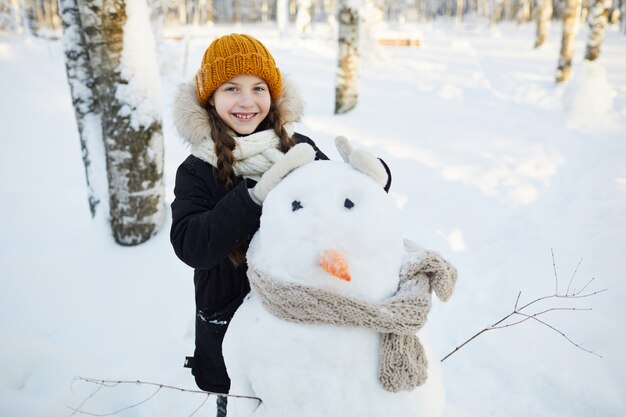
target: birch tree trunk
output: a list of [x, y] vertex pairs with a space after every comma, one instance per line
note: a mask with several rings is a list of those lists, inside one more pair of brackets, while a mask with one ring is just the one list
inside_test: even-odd
[[[163, 155], [163, 142], [160, 118], [160, 104], [139, 86], [137, 79], [154, 81], [150, 87], [160, 92], [158, 74], [156, 61], [151, 63], [149, 50], [155, 51], [149, 23], [149, 14], [144, 0], [63, 0], [64, 15], [69, 25], [72, 19], [68, 16], [72, 3], [78, 4], [78, 12], [74, 12], [87, 36], [83, 37], [86, 53], [82, 58], [89, 61], [85, 65], [90, 69], [93, 82], [77, 83], [72, 87], [88, 88], [94, 102], [93, 109], [101, 114], [101, 132], [105, 152], [108, 186], [110, 222], [116, 242], [122, 245], [134, 245], [144, 242], [157, 232], [164, 218]], [[145, 29], [124, 33], [124, 26], [127, 20], [127, 3], [136, 27]], [[85, 101], [79, 103], [77, 114], [89, 108]], [[66, 46], [66, 56], [73, 53], [70, 47]], [[147, 49], [138, 52], [137, 47]]]
[[24, 14], [25, 26], [30, 34], [33, 36], [39, 36], [39, 21], [37, 11], [37, 4], [36, 0], [23, 0], [22, 5], [24, 10]]
[[263, 23], [267, 23], [269, 19], [269, 13], [268, 0], [261, 0], [261, 22]]
[[503, 16], [504, 8], [504, 0], [494, 0], [493, 8], [492, 12], [491, 21], [491, 25], [497, 25], [501, 20]]
[[589, 21], [589, 27], [590, 29], [586, 46], [585, 59], [592, 61], [597, 59], [600, 55], [600, 51], [608, 21], [609, 8], [611, 7], [611, 0], [595, 0], [590, 12]]
[[537, 28], [536, 33], [535, 48], [542, 46], [545, 42], [548, 36], [553, 11], [552, 0], [541, 0], [540, 8], [537, 17]]
[[620, 6], [621, 14], [621, 21], [620, 28], [621, 26], [621, 31], [626, 34], [626, 0], [621, 0], [621, 8]]
[[[60, 0], [60, 7], [63, 29], [63, 43], [65, 55], [65, 67], [77, 123], [88, 192], [88, 201], [92, 218], [95, 217], [97, 208], [101, 200], [106, 194], [106, 184], [104, 148], [102, 141], [100, 107], [95, 95], [95, 79], [90, 65], [85, 33], [94, 29], [82, 24], [78, 7], [77, 0]], [[101, 177], [99, 182], [96, 178], [99, 172]]]
[[5, 0], [0, 2], [0, 31], [5, 31], [18, 32], [21, 25], [19, 18], [19, 5], [17, 0]]
[[18, 0], [11, 0], [11, 3], [13, 11], [14, 16], [15, 28], [16, 31], [19, 31], [22, 26], [20, 4]]
[[312, 18], [311, 14], [312, 2], [311, 0], [297, 0], [297, 10], [295, 26], [298, 33], [302, 34], [310, 31]]
[[578, 18], [580, 13], [582, 0], [567, 0], [567, 7], [564, 18], [561, 48], [556, 77], [556, 82], [563, 82], [568, 80], [571, 76], [571, 70], [573, 50], [578, 27]]
[[512, 4], [511, 0], [504, 0], [503, 9], [503, 13], [502, 20], [510, 20], [512, 16]]
[[339, 51], [338, 68], [336, 80], [335, 99], [335, 114], [340, 114], [345, 113], [351, 110], [357, 105], [358, 97], [358, 87], [360, 60], [359, 41], [359, 17], [358, 8], [348, 0], [341, 0], [338, 5], [338, 43]]
[[178, 19], [181, 25], [183, 25], [183, 26], [187, 24], [187, 13], [186, 0], [179, 0], [178, 3]]
[[289, 4], [288, 0], [277, 0], [276, 5], [276, 12], [278, 29], [281, 34], [284, 33], [288, 25], [289, 15]]
[[463, 19], [464, 9], [464, 5], [465, 1], [463, 0], [456, 0], [456, 23], [458, 24], [462, 23]]
[[518, 12], [517, 21], [518, 24], [522, 24], [530, 20], [530, 0], [521, 0], [519, 3], [519, 8]]
[[626, 0], [620, 0], [618, 6], [620, 14], [620, 28], [622, 32], [626, 34]]

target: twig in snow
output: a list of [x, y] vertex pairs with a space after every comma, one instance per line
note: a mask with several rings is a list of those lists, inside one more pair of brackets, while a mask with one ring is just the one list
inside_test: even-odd
[[[582, 347], [582, 345], [575, 342], [562, 331], [546, 322], [538, 317], [554, 311], [591, 311], [591, 308], [561, 307], [550, 307], [534, 313], [525, 311], [530, 307], [541, 302], [552, 299], [564, 299], [573, 300], [583, 298], [587, 298], [601, 293], [608, 290], [604, 289], [589, 293], [583, 293], [586, 289], [595, 279], [594, 277], [586, 283], [581, 290], [577, 291], [571, 286], [580, 266], [582, 258], [578, 263], [565, 291], [564, 295], [559, 293], [559, 284], [554, 253], [551, 249], [555, 282], [555, 293], [550, 295], [539, 297], [527, 303], [520, 307], [520, 300], [522, 292], [518, 292], [513, 311], [491, 325], [481, 330], [466, 340], [441, 359], [441, 363], [476, 338], [482, 334], [489, 331], [511, 327], [522, 323], [529, 320], [533, 320], [545, 326], [559, 334], [576, 347], [586, 352], [602, 358], [602, 356], [592, 351]], [[514, 316], [521, 316], [523, 318], [513, 322], [506, 322]]]
[[[208, 399], [211, 395], [218, 395], [244, 399], [251, 399], [261, 401], [261, 399], [256, 397], [232, 394], [225, 394], [206, 391], [186, 389], [174, 386], [137, 380], [133, 381], [127, 380], [103, 380], [80, 377], [75, 377], [73, 381], [82, 381], [98, 385], [98, 388], [82, 401], [80, 405], [75, 408], [67, 406], [72, 412], [71, 416], [76, 414], [80, 414], [98, 417], [103, 417], [115, 415], [129, 409], [134, 408], [142, 404], [147, 402], [153, 398], [163, 389], [168, 389], [195, 394], [203, 394], [206, 398], [188, 417], [195, 415], [205, 404]], [[108, 413], [97, 413], [86, 411], [83, 408], [87, 401], [94, 397], [102, 387], [110, 388], [114, 388], [122, 384], [147, 385], [157, 387], [155, 391], [148, 397], [136, 403]]]

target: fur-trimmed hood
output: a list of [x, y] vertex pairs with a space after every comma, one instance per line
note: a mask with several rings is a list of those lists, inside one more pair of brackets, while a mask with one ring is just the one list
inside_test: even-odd
[[[211, 124], [207, 112], [199, 103], [195, 83], [193, 82], [180, 84], [174, 99], [173, 110], [174, 123], [179, 133], [185, 141], [192, 145], [198, 146], [206, 140], [210, 140]], [[299, 93], [294, 83], [283, 75], [283, 87], [279, 96], [276, 100], [281, 119], [283, 124], [292, 123], [299, 121], [303, 115], [303, 102]]]

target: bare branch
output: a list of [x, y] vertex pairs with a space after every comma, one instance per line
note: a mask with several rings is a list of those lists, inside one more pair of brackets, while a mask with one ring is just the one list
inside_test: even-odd
[[550, 308], [531, 315], [527, 315], [519, 312], [515, 312], [515, 314], [520, 315], [526, 318], [508, 324], [495, 327], [490, 327], [489, 330], [500, 329], [511, 327], [515, 325], [520, 324], [528, 320], [553, 311], [590, 311], [593, 309], [589, 308], [583, 309], [579, 308], [575, 308], [571, 307], [572, 308]]
[[261, 399], [257, 397], [232, 394], [226, 394], [209, 391], [196, 390], [188, 389], [157, 383], [138, 380], [130, 381], [132, 380], [102, 380], [80, 377], [75, 377], [75, 380], [80, 380], [91, 383], [103, 385], [109, 387], [114, 387], [120, 384], [126, 384], [149, 385], [155, 386], [166, 389], [170, 389], [185, 392], [207, 395], [214, 395], [251, 399], [262, 401]]
[[78, 413], [92, 416], [103, 417], [115, 415], [120, 413], [124, 411], [138, 406], [148, 401], [154, 397], [160, 391], [162, 387], [158, 387], [153, 394], [143, 400], [129, 406], [124, 407], [118, 410], [108, 413], [97, 414], [99, 413], [86, 412], [78, 408], [67, 407], [75, 413]]
[[197, 412], [198, 411], [203, 407], [208, 400], [209, 396], [208, 394], [204, 399], [202, 403], [189, 415], [189, 417], [193, 417]]
[[[576, 347], [584, 351], [594, 355], [600, 358], [602, 358], [602, 356], [592, 351], [582, 347], [581, 345], [576, 343], [569, 338], [566, 334], [553, 326], [539, 319], [535, 316], [528, 316], [528, 319], [532, 319], [547, 327], [556, 332], [559, 334]], [[525, 314], [520, 314], [523, 315]]]
[[519, 292], [515, 303], [514, 310], [517, 310], [518, 308], [518, 304], [522, 293], [520, 290]]
[[555, 258], [553, 248], [551, 248], [551, 252], [553, 264], [553, 268], [555, 280], [555, 294], [558, 294], [558, 289], [559, 285], [558, 280], [558, 276], [556, 268]]
[[572, 293], [576, 296], [585, 290], [589, 284], [595, 280], [595, 277], [593, 277], [580, 291]]
[[443, 358], [442, 357], [441, 362], [445, 361], [448, 357], [455, 353], [467, 344], [477, 337], [481, 335], [481, 334], [493, 329], [494, 328], [485, 328], [480, 331], [468, 339], [460, 345], [455, 348], [454, 350], [449, 353]]
[[[103, 380], [80, 377], [75, 377], [74, 381], [81, 381], [98, 385], [98, 388], [82, 401], [77, 408], [67, 406], [72, 412], [71, 416], [76, 414], [80, 414], [98, 417], [105, 417], [115, 415], [127, 410], [141, 405], [147, 402], [156, 396], [162, 389], [168, 389], [195, 394], [201, 394], [205, 396], [203, 402], [191, 413], [189, 417], [195, 415], [205, 404], [211, 395], [218, 395], [244, 399], [250, 399], [262, 401], [260, 398], [256, 397], [232, 394], [225, 394], [208, 391], [194, 390], [156, 383], [137, 380], [132, 381], [128, 380]], [[102, 387], [114, 388], [122, 384], [147, 385], [156, 387], [156, 390], [148, 397], [134, 404], [125, 407], [118, 410], [106, 413], [96, 413], [82, 410], [87, 401], [94, 397]]]
[[[566, 295], [568, 295], [570, 290], [571, 285], [576, 275], [581, 263], [582, 263], [582, 258], [581, 258], [576, 267], [571, 277], [566, 291]], [[572, 293], [574, 293], [573, 291]]]
[[[591, 311], [591, 308], [566, 307], [549, 307], [536, 312], [529, 312], [530, 307], [537, 305], [548, 300], [557, 299], [564, 299], [573, 300], [591, 297], [606, 291], [605, 289], [583, 294], [586, 289], [596, 278], [592, 278], [580, 291], [573, 290], [570, 292], [575, 277], [582, 262], [582, 258], [578, 263], [570, 280], [565, 294], [559, 294], [559, 285], [556, 264], [553, 250], [551, 250], [555, 283], [555, 290], [554, 294], [538, 297], [520, 306], [521, 291], [519, 291], [512, 312], [506, 315], [495, 323], [479, 331], [459, 345], [452, 351], [442, 358], [441, 363], [470, 342], [482, 334], [488, 331], [507, 328], [524, 323], [529, 320], [533, 320], [555, 331], [576, 347], [586, 352], [602, 358], [602, 356], [590, 350], [584, 348], [573, 341], [560, 330], [540, 319], [537, 317], [556, 311]], [[516, 321], [506, 322], [516, 314], [525, 318]]]
[[[77, 408], [77, 410], [81, 410], [84, 405], [84, 404], [92, 398], [102, 389], [103, 385], [99, 385], [94, 391], [81, 402]], [[75, 415], [78, 411], [73, 411], [70, 417]], [[76, 380], [75, 378], [72, 382], [72, 384], [73, 386], [73, 382]]]

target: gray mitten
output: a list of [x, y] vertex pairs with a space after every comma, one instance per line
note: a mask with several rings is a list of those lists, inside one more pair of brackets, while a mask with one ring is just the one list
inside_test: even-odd
[[315, 150], [308, 144], [304, 143], [300, 143], [291, 148], [284, 156], [284, 157], [274, 164], [271, 168], [266, 171], [255, 186], [249, 190], [251, 197], [257, 204], [261, 205], [270, 191], [286, 176], [293, 170], [314, 160], [315, 158]]
[[335, 145], [343, 160], [351, 165], [356, 169], [372, 178], [377, 183], [384, 187], [388, 181], [388, 173], [380, 160], [361, 148], [354, 151], [348, 139], [342, 136], [338, 136], [335, 140]]

